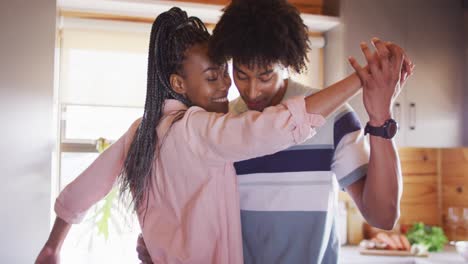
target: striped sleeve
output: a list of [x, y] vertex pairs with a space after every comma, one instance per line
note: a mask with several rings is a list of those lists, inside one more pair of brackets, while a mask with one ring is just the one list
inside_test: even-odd
[[336, 117], [334, 121], [334, 148], [335, 150], [332, 161], [331, 169], [335, 174], [341, 188], [344, 189], [366, 175], [369, 159], [369, 146], [364, 136], [362, 126], [356, 113], [349, 106], [345, 106], [342, 110]]

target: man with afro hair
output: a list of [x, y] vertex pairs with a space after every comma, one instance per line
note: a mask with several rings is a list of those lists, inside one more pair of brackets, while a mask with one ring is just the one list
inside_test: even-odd
[[[401, 174], [398, 155], [391, 135], [370, 135], [370, 152], [359, 117], [346, 105], [327, 119], [327, 123], [319, 129], [316, 136], [303, 144], [295, 146], [275, 154], [236, 163], [240, 199], [244, 260], [245, 264], [262, 263], [337, 263], [339, 248], [336, 223], [337, 199], [339, 188], [348, 192], [365, 218], [371, 225], [384, 229], [392, 229], [399, 216], [399, 203], [401, 195]], [[241, 113], [249, 109], [261, 111], [266, 107], [278, 104], [292, 96], [307, 95], [319, 91], [282, 77], [286, 69], [301, 73], [305, 68], [309, 49], [308, 30], [295, 7], [283, 0], [235, 0], [225, 8], [224, 13], [215, 27], [209, 50], [215, 61], [233, 60], [233, 80], [241, 96], [229, 104], [232, 113]], [[391, 102], [398, 94], [397, 87], [391, 87], [390, 95], [386, 96], [364, 90], [364, 102], [369, 115], [369, 126], [381, 129], [397, 126], [391, 118]], [[363, 42], [361, 46], [369, 63], [375, 63], [375, 55]], [[361, 85], [358, 75], [354, 74], [344, 80], [351, 86]], [[374, 46], [379, 47], [395, 44], [384, 43], [378, 39], [373, 39]], [[352, 58], [350, 61], [361, 77], [363, 71]], [[410, 76], [412, 68], [408, 59], [405, 66]], [[401, 81], [401, 86], [408, 75], [403, 74]]]

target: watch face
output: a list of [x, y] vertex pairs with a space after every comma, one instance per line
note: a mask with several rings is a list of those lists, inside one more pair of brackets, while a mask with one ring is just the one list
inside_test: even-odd
[[388, 121], [388, 126], [386, 128], [386, 133], [388, 137], [389, 138], [393, 138], [397, 132], [398, 128], [398, 126], [396, 122], [392, 120], [389, 123]]

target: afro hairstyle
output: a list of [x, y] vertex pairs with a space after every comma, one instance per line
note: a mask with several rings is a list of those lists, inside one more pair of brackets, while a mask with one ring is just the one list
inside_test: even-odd
[[246, 65], [250, 68], [256, 65], [261, 67], [265, 67], [275, 63], [279, 63], [286, 67], [288, 67], [298, 73], [302, 72], [306, 69], [307, 53], [310, 50], [307, 26], [304, 24], [299, 12], [296, 8], [285, 0], [234, 0], [225, 8], [222, 16], [214, 29], [212, 38], [209, 43], [209, 49], [211, 58], [218, 64], [233, 58], [236, 64]]

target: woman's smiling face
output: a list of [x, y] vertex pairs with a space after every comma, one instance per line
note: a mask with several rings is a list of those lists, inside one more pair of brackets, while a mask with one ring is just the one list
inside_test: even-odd
[[[208, 55], [208, 43], [202, 43], [196, 44], [189, 48], [185, 52], [185, 58], [182, 67], [182, 73], [178, 75], [174, 81], [171, 75], [171, 83], [175, 91], [182, 93], [195, 105], [203, 108], [208, 111], [213, 112], [227, 113], [228, 109], [228, 90], [231, 85], [231, 80], [228, 71], [227, 64], [219, 65], [212, 62]], [[175, 86], [180, 88], [175, 88]]]

